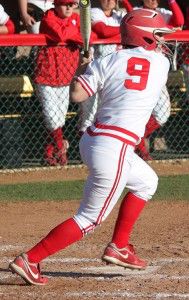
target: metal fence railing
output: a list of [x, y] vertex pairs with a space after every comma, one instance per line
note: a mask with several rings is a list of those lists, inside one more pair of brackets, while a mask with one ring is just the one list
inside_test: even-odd
[[[0, 52], [1, 56], [0, 65], [0, 163], [0, 169], [9, 169], [33, 167], [47, 165], [44, 156], [44, 149], [49, 137], [49, 132], [44, 115], [42, 104], [35, 80], [36, 76], [36, 62], [40, 51], [49, 46], [43, 45], [38, 45], [28, 46], [28, 44], [23, 42], [13, 46], [1, 44], [0, 39]], [[164, 125], [150, 136], [149, 143], [150, 152], [153, 158], [158, 160], [167, 159], [176, 159], [189, 158], [189, 141], [188, 120], [189, 110], [188, 106], [189, 102], [189, 37], [188, 40], [177, 42], [177, 53], [176, 63], [173, 70], [170, 70], [169, 77], [167, 84], [167, 92], [165, 92], [164, 97], [169, 97], [171, 104], [170, 116]], [[77, 126], [78, 120], [78, 106], [75, 104], [69, 104], [64, 129], [64, 137], [69, 141], [68, 160], [68, 164], [80, 164], [81, 160], [78, 146], [79, 138]], [[66, 73], [69, 76], [71, 66], [69, 64]], [[61, 48], [66, 46], [57, 46]]]

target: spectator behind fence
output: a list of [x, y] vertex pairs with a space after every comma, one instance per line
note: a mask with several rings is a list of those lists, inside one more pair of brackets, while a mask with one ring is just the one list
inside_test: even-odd
[[15, 31], [15, 26], [13, 22], [9, 16], [5, 11], [3, 6], [0, 3], [0, 34], [13, 34]]
[[[162, 90], [159, 100], [156, 106], [153, 111], [152, 115], [147, 124], [146, 129], [144, 136], [141, 140], [140, 144], [136, 148], [136, 150], [141, 157], [145, 160], [153, 160], [149, 153], [148, 147], [146, 141], [150, 136], [154, 132], [166, 123], [170, 115], [171, 109], [170, 97], [167, 89], [166, 85]], [[174, 0], [168, 0], [168, 5], [169, 3], [170, 10], [163, 8], [159, 7], [160, 0], [141, 0], [141, 6], [132, 8], [133, 9], [145, 8], [159, 12], [162, 14], [164, 19], [169, 26], [174, 27], [181, 29], [184, 23], [184, 19], [183, 14], [176, 1]], [[131, 5], [126, 7], [129, 12], [131, 7]]]
[[21, 19], [26, 29], [29, 33], [39, 33], [40, 22], [45, 12], [50, 9], [54, 7], [54, 0], [18, 0], [19, 7]]
[[35, 81], [37, 85], [37, 93], [41, 102], [46, 125], [49, 132], [49, 138], [46, 146], [45, 147], [45, 159], [47, 163], [52, 166], [59, 164], [64, 166], [67, 162], [67, 154], [68, 142], [63, 137], [63, 128], [69, 103], [69, 84], [78, 66], [80, 53], [77, 41], [81, 43], [80, 28], [80, 16], [73, 11], [77, 6], [76, 0], [54, 0], [55, 8], [47, 11], [41, 21], [40, 32], [46, 35], [48, 42], [52, 44], [63, 42], [68, 44], [65, 46], [56, 45], [52, 46], [49, 45], [41, 49], [37, 58], [37, 63]]
[[[182, 27], [184, 23], [184, 17], [182, 12], [179, 6], [176, 1], [177, 0], [167, 0], [170, 10], [160, 7], [159, 6], [160, 0], [143, 0], [139, 2], [141, 2], [141, 6], [137, 7], [137, 6], [132, 8], [134, 9], [145, 8], [149, 9], [154, 10], [161, 13], [163, 17], [167, 24], [168, 25], [172, 26], [178, 28], [176, 27], [182, 28]], [[129, 12], [132, 6], [130, 3], [130, 8], [128, 5], [127, 9]], [[128, 1], [130, 0], [126, 0]]]
[[[112, 41], [120, 38], [120, 23], [127, 10], [120, 10], [117, 5], [117, 0], [99, 0], [99, 6], [91, 9], [91, 13], [92, 31], [97, 35], [98, 39], [112, 39]], [[87, 127], [91, 125], [95, 117], [96, 111], [99, 104], [100, 98], [99, 100], [98, 95], [95, 95], [86, 101], [79, 104], [79, 119], [78, 126], [80, 137], [84, 133]], [[108, 44], [94, 45], [93, 50], [94, 48], [94, 58], [104, 57], [108, 54], [113, 52], [120, 48], [120, 44], [118, 45], [114, 43], [112, 44]], [[132, 8], [127, 0], [121, 1], [123, 7], [132, 9]]]
[[184, 29], [189, 30], [189, 6], [187, 6], [186, 11], [185, 20], [184, 25]]

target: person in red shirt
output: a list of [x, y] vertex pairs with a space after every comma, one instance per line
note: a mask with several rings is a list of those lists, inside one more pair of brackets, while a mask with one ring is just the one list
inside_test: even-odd
[[[45, 145], [45, 152], [44, 156], [46, 163], [52, 166], [59, 164], [63, 165], [67, 164], [67, 154], [68, 142], [63, 137], [63, 128], [69, 103], [69, 85], [75, 73], [78, 66], [80, 54], [80, 48], [78, 44], [82, 42], [80, 31], [80, 16], [73, 11], [78, 5], [76, 0], [54, 0], [55, 8], [47, 11], [41, 21], [40, 32], [46, 35], [47, 40], [49, 44], [47, 47], [41, 48], [38, 55], [35, 76], [35, 82], [37, 86], [37, 93], [41, 102], [46, 125], [49, 133], [49, 139], [47, 145]], [[61, 46], [57, 44], [65, 41], [66, 45]]]

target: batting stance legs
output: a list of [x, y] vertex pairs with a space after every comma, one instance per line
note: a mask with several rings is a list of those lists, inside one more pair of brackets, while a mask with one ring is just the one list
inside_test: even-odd
[[[112, 240], [105, 250], [103, 257], [104, 260], [131, 268], [141, 269], [146, 267], [146, 262], [136, 256], [133, 249], [129, 243], [129, 237], [133, 227], [146, 203], [152, 196], [156, 190], [158, 178], [152, 169], [138, 156], [134, 153], [134, 147], [124, 143], [116, 139], [103, 136], [92, 137], [85, 133], [82, 138], [80, 144], [80, 149], [82, 157], [89, 169], [89, 176], [86, 182], [84, 190], [83, 200], [77, 213], [74, 217], [67, 220], [56, 227], [44, 238], [35, 246], [25, 254], [19, 255], [9, 267], [20, 275], [28, 282], [34, 284], [45, 284], [48, 280], [42, 276], [36, 280], [34, 277], [28, 276], [28, 272], [23, 272], [23, 260], [25, 265], [27, 261], [28, 267], [35, 266], [43, 259], [61, 250], [82, 238], [85, 234], [90, 232], [104, 221], [111, 211], [121, 195], [125, 187], [129, 188], [129, 192], [124, 198], [121, 205]], [[21, 264], [22, 274], [17, 267]], [[120, 253], [126, 251], [126, 255]]]

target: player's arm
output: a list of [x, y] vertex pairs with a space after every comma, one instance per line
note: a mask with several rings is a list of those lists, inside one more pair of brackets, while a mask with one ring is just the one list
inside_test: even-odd
[[77, 78], [74, 78], [71, 83], [70, 88], [70, 98], [72, 102], [77, 103], [82, 102], [87, 100], [89, 96], [87, 92], [82, 85], [78, 80]]
[[176, 1], [177, 0], [168, 0], [169, 7], [173, 14], [169, 22], [169, 25], [171, 25], [175, 27], [182, 27], [184, 24], [184, 17], [182, 12], [179, 6]]
[[79, 76], [85, 73], [87, 67], [91, 60], [91, 57], [87, 58], [83, 57], [82, 60], [81, 64], [77, 71], [77, 76], [74, 77], [71, 82], [70, 87], [70, 100], [75, 103], [86, 101], [90, 95], [89, 94], [85, 87], [86, 86], [82, 84], [82, 80], [80, 80]]
[[31, 25], [35, 24], [35, 20], [29, 13], [28, 15], [27, 8], [27, 0], [18, 0], [18, 2], [21, 18], [23, 22], [26, 27], [29, 26], [33, 26]]
[[0, 25], [0, 34], [13, 34], [15, 31], [15, 27], [13, 22], [11, 22], [13, 21], [9, 19], [6, 23], [5, 25]]
[[130, 0], [122, 0], [120, 1], [123, 6], [126, 10], [128, 12], [132, 11], [133, 9], [133, 7], [129, 1]]
[[116, 26], [109, 26], [105, 24], [102, 22], [98, 22], [92, 25], [92, 27], [93, 32], [95, 32], [97, 34], [98, 38], [109, 38], [117, 35], [120, 34], [120, 30], [119, 26], [115, 27]]
[[9, 34], [7, 33], [11, 34], [14, 33], [15, 29], [14, 23], [13, 22], [10, 18], [8, 14], [5, 12], [4, 8], [0, 3], [0, 17], [1, 15], [0, 22], [0, 34]]

